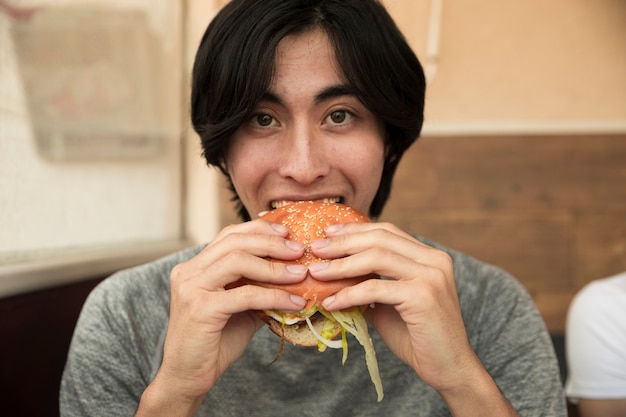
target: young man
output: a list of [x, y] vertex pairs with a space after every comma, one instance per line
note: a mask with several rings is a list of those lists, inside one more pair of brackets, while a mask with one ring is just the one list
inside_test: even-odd
[[387, 200], [394, 171], [402, 154], [419, 135], [423, 119], [424, 77], [420, 64], [383, 7], [375, 0], [235, 0], [225, 7], [208, 28], [196, 56], [192, 89], [192, 122], [202, 141], [207, 162], [220, 168], [230, 181], [244, 223], [227, 227], [205, 247], [191, 249], [141, 267], [119, 273], [99, 286], [87, 300], [75, 334], [62, 383], [61, 404], [63, 415], [209, 416], [218, 415], [499, 416], [565, 416], [565, 406], [556, 359], [540, 315], [523, 287], [503, 271], [415, 237], [388, 223], [353, 223], [328, 231], [329, 239], [312, 242], [313, 252], [322, 259], [335, 259], [307, 268], [317, 280], [333, 280], [373, 273], [387, 278], [367, 281], [344, 290], [323, 302], [328, 311], [373, 304], [368, 315], [385, 393], [384, 401], [377, 403], [365, 363], [354, 353], [343, 368], [337, 352], [316, 353], [306, 348], [286, 346], [281, 360], [269, 367], [279, 343], [252, 310], [301, 310], [305, 300], [281, 290], [248, 285], [226, 290], [227, 285], [243, 277], [261, 282], [291, 283], [303, 280], [307, 267], [272, 263], [264, 258], [296, 259], [303, 254], [303, 245], [285, 240], [286, 228], [257, 218], [257, 214], [289, 201], [325, 199], [342, 202], [376, 218]]

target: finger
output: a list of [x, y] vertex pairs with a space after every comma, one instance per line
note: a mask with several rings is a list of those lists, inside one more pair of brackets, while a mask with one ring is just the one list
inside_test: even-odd
[[387, 248], [381, 247], [373, 247], [351, 255], [309, 265], [309, 272], [316, 280], [325, 281], [374, 274], [395, 280], [410, 280], [416, 278], [426, 269], [435, 267], [418, 262], [404, 256]]
[[447, 275], [439, 269], [420, 264], [412, 264], [411, 278], [406, 278], [402, 280], [384, 279], [372, 279], [343, 289], [331, 297], [327, 298], [322, 305], [329, 310], [337, 310], [359, 305], [366, 305], [376, 303], [394, 305], [399, 312], [412, 310], [419, 311], [441, 308], [440, 304], [457, 298], [456, 288], [453, 277]]
[[217, 242], [206, 247], [196, 256], [187, 262], [187, 270], [192, 271], [199, 271], [209, 268], [214, 264], [219, 262], [225, 258], [232, 258], [232, 254], [247, 253], [250, 255], [262, 258], [268, 257], [287, 261], [297, 259], [303, 255], [304, 251], [304, 247], [301, 243], [288, 240], [276, 235], [258, 234], [230, 233]]
[[173, 268], [170, 278], [172, 287], [179, 285], [187, 281], [193, 281], [194, 285], [206, 290], [222, 290], [228, 285], [244, 277], [251, 280], [275, 284], [287, 284], [301, 281], [306, 277], [307, 269], [305, 265], [274, 262], [249, 253], [244, 250], [238, 249], [229, 252], [206, 266], [198, 267], [198, 260], [194, 258]]
[[405, 302], [412, 290], [405, 283], [383, 278], [367, 280], [355, 285], [344, 288], [335, 294], [327, 298], [323, 301], [322, 306], [329, 311], [340, 310], [356, 306], [369, 305], [377, 303], [396, 306]]
[[271, 235], [285, 237], [288, 235], [288, 230], [284, 225], [260, 219], [236, 224], [232, 224], [223, 228], [218, 234], [207, 246], [208, 247], [218, 244], [224, 239], [232, 234], [255, 235]]
[[187, 284], [173, 291], [173, 300], [177, 300], [177, 304], [186, 305], [185, 311], [194, 311], [194, 317], [222, 317], [221, 322], [231, 315], [252, 310], [266, 310], [275, 309], [287, 311], [299, 311], [306, 305], [307, 301], [301, 297], [276, 288], [266, 288], [254, 285], [245, 285], [222, 291], [211, 291], [200, 289], [196, 287], [192, 288]]
[[254, 256], [263, 257], [270, 257], [275, 259], [290, 260], [296, 259], [302, 256], [304, 252], [304, 246], [302, 243], [286, 239], [280, 236], [234, 233], [225, 237], [218, 243], [209, 248], [205, 248], [201, 253], [202, 257], [197, 260], [210, 263], [225, 256], [232, 251], [239, 250], [247, 252]]
[[209, 245], [219, 242], [222, 239], [232, 233], [255, 234], [262, 234], [277, 235], [285, 237], [288, 233], [288, 229], [284, 225], [267, 221], [262, 219], [255, 220], [241, 223], [228, 225], [222, 229]]
[[270, 222], [263, 220], [255, 220], [237, 224], [232, 224], [223, 228], [213, 240], [207, 244], [203, 252], [210, 251], [215, 247], [223, 247], [225, 241], [229, 244], [228, 242], [238, 241], [235, 236], [273, 236], [286, 238], [288, 234], [288, 230], [284, 225]]
[[[381, 261], [404, 262], [398, 257], [405, 258], [409, 261], [429, 265], [447, 271], [452, 271], [452, 260], [448, 254], [425, 244], [398, 229], [393, 225], [380, 223], [380, 228], [370, 224], [353, 223], [329, 235], [328, 239], [313, 241], [311, 247], [314, 254], [323, 259], [330, 259], [343, 258], [360, 253], [370, 251], [368, 256], [372, 257], [371, 261]], [[394, 275], [384, 275], [390, 272], [377, 272], [383, 275], [395, 278], [401, 278]]]
[[331, 226], [325, 230], [327, 237], [334, 237], [360, 233], [371, 232], [371, 231], [386, 232], [391, 234], [386, 236], [395, 236], [399, 238], [403, 238], [409, 241], [414, 242], [420, 245], [427, 247], [424, 243], [418, 241], [411, 235], [407, 233], [393, 224], [388, 222], [351, 222], [349, 223], [339, 224]]
[[244, 285], [226, 291], [221, 300], [224, 312], [230, 314], [234, 314], [238, 312], [250, 310], [269, 310], [274, 309], [286, 311], [298, 311], [304, 308], [307, 302], [304, 298], [289, 293], [283, 290], [266, 288], [253, 285]]

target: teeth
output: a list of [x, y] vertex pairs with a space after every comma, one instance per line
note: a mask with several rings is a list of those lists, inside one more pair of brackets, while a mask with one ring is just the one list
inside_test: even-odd
[[330, 198], [326, 198], [322, 200], [325, 203], [339, 203], [341, 202], [341, 198], [339, 197], [334, 197]]
[[274, 209], [279, 208], [288, 204], [292, 202], [293, 201], [284, 200], [280, 200], [282, 201], [272, 201], [271, 204], [271, 208]]
[[[272, 209], [274, 209], [279, 208], [291, 203], [295, 202], [296, 201], [285, 200], [282, 200], [278, 201], [272, 201], [270, 205]], [[340, 203], [341, 201], [341, 197], [328, 197], [317, 201], [325, 203]], [[261, 213], [265, 214], [265, 211]]]

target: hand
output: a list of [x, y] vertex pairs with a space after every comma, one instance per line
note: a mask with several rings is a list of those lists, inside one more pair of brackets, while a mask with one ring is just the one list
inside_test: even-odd
[[160, 398], [178, 399], [192, 408], [197, 407], [218, 378], [238, 359], [254, 334], [264, 324], [251, 310], [273, 309], [298, 310], [304, 307], [305, 300], [281, 290], [249, 285], [226, 289], [227, 285], [243, 277], [253, 280], [274, 283], [291, 283], [303, 280], [306, 275], [306, 267], [299, 265], [290, 265], [267, 261], [264, 257], [288, 260], [299, 258], [303, 253], [304, 247], [299, 243], [286, 240], [287, 230], [282, 225], [272, 224], [262, 219], [227, 227], [196, 257], [175, 267], [171, 273], [171, 297], [170, 316], [162, 365], [144, 397], [156, 400]]
[[448, 254], [426, 245], [389, 223], [350, 223], [330, 227], [327, 231], [328, 239], [312, 242], [313, 252], [321, 258], [334, 260], [309, 266], [311, 275], [320, 280], [332, 280], [374, 273], [386, 278], [368, 280], [354, 286], [346, 288], [324, 301], [323, 306], [329, 310], [337, 310], [355, 306], [376, 304], [364, 312], [367, 318], [393, 353], [414, 369], [421, 379], [439, 392], [447, 403], [454, 415], [467, 415], [473, 412], [477, 415], [517, 415], [503, 396], [469, 344], [457, 294], [452, 260]]

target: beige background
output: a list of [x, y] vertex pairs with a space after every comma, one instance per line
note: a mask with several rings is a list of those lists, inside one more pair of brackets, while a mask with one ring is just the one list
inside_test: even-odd
[[[625, 123], [626, 114], [626, 3], [620, 0], [555, 0], [549, 1], [443, 0], [436, 74], [428, 92], [427, 121], [431, 123], [449, 123], [475, 121], [490, 123], [516, 122], [573, 124], [592, 123]], [[385, 0], [388, 6], [421, 58], [427, 51], [428, 17], [432, 0]]]

